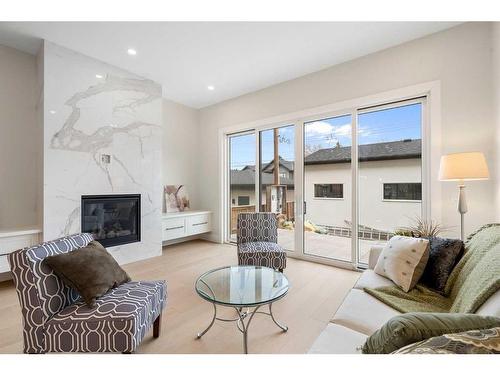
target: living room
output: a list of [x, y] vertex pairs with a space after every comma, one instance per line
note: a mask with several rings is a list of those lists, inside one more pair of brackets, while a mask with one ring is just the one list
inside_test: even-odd
[[[456, 22], [447, 17], [413, 20], [314, 20], [245, 18], [236, 22], [149, 19], [128, 17], [78, 21], [68, 13], [57, 18], [13, 17], [0, 22], [0, 354], [10, 354], [15, 364], [21, 354], [80, 353], [193, 354], [295, 354], [304, 361], [329, 355], [354, 354], [358, 358], [374, 358], [364, 354], [500, 354], [500, 23], [492, 20]], [[481, 366], [495, 366], [490, 358]]]

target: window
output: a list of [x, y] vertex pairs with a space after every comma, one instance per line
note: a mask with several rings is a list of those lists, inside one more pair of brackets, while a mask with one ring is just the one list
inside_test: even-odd
[[238, 206], [249, 205], [250, 203], [250, 197], [248, 196], [238, 196]]
[[421, 183], [383, 183], [383, 192], [384, 200], [406, 200], [421, 201], [422, 195]]
[[314, 197], [317, 198], [343, 198], [343, 184], [314, 184]]

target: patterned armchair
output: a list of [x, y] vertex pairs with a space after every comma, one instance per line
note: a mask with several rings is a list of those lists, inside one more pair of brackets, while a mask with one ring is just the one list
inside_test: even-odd
[[135, 351], [149, 329], [154, 325], [153, 336], [158, 338], [160, 331], [161, 312], [166, 303], [166, 281], [142, 281], [126, 283], [110, 291], [104, 296], [97, 299], [95, 308], [89, 308], [81, 300], [77, 292], [67, 286], [41, 261], [48, 256], [69, 252], [85, 246], [94, 239], [90, 234], [76, 234], [17, 251], [9, 254], [9, 261], [22, 311], [24, 348], [24, 353], [67, 352], [115, 352], [130, 353]]
[[286, 267], [286, 252], [281, 246], [277, 244], [277, 220], [274, 213], [239, 213], [237, 223], [237, 238], [238, 260], [238, 265], [249, 265], [264, 266], [276, 269], [282, 272]]

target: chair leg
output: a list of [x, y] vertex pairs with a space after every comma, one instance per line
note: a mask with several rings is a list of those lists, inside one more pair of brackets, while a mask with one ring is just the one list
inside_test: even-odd
[[161, 313], [156, 319], [153, 324], [153, 336], [154, 338], [158, 338], [160, 336], [161, 328], [161, 315], [162, 317]]
[[280, 272], [283, 273], [283, 269], [281, 268], [277, 270]]

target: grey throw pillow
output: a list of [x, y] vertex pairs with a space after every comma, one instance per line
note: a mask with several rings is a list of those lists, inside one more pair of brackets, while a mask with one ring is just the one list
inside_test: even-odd
[[97, 298], [102, 296], [111, 289], [130, 281], [130, 277], [118, 264], [115, 260], [98, 241], [92, 241], [85, 247], [66, 253], [48, 257], [43, 260], [43, 263], [50, 267], [57, 276], [61, 278], [64, 283], [77, 291], [89, 307], [95, 307], [95, 302]]
[[423, 284], [443, 294], [448, 279], [455, 265], [456, 265], [462, 254], [464, 249], [464, 245], [462, 241], [457, 239], [449, 239], [437, 237], [429, 238], [430, 248], [429, 258], [423, 274], [420, 281]]
[[478, 329], [487, 329], [500, 326], [500, 318], [471, 314], [449, 313], [406, 313], [395, 317], [391, 319], [378, 330], [369, 337], [362, 348], [362, 352], [366, 354], [388, 354], [413, 343], [422, 341], [432, 337], [450, 333], [455, 333]]

